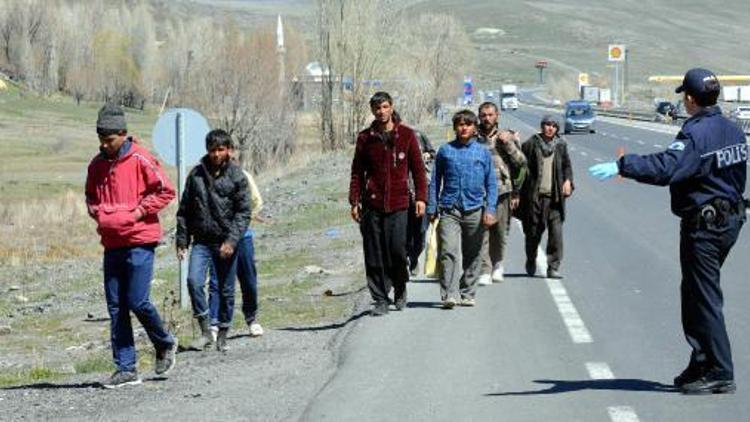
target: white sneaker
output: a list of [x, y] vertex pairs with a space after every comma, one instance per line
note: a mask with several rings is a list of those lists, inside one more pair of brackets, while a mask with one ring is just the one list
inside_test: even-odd
[[217, 341], [219, 328], [218, 326], [210, 326], [210, 331], [211, 337], [214, 343], [218, 342]]
[[263, 335], [264, 331], [262, 327], [259, 323], [255, 322], [254, 322], [250, 324], [249, 328], [249, 332], [251, 337], [258, 337]]
[[492, 279], [490, 275], [491, 274], [483, 274], [479, 276], [477, 283], [478, 285], [483, 286], [491, 285], [492, 283]]
[[504, 280], [504, 270], [503, 265], [502, 263], [499, 263], [495, 264], [494, 269], [492, 273], [492, 280], [495, 282], [503, 282]]

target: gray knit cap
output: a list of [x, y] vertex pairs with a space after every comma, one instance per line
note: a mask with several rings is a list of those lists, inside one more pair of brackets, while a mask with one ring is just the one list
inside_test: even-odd
[[551, 114], [547, 114], [542, 117], [542, 119], [540, 125], [544, 125], [546, 123], [553, 123], [555, 127], [559, 128], [559, 123], [556, 118], [552, 115]]
[[118, 131], [127, 131], [127, 126], [123, 109], [115, 104], [107, 103], [99, 110], [96, 126], [97, 130]]

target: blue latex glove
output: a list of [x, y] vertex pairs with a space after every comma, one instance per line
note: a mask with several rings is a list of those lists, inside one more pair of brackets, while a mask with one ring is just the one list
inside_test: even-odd
[[616, 162], [608, 162], [591, 166], [588, 170], [591, 176], [600, 180], [605, 180], [615, 176], [619, 174], [619, 168]]

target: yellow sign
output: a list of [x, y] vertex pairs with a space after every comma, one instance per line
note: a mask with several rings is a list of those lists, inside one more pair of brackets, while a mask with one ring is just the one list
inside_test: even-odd
[[579, 85], [584, 86], [588, 86], [589, 84], [589, 74], [587, 73], [579, 73], [578, 80]]
[[0, 91], [6, 90], [7, 89], [7, 85], [4, 81], [0, 79]]
[[625, 55], [625, 51], [626, 49], [624, 45], [618, 44], [610, 44], [608, 50], [608, 60], [611, 62], [615, 62], [624, 61]]

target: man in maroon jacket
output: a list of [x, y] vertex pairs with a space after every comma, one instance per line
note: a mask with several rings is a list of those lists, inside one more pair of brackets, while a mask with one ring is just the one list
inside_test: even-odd
[[371, 126], [359, 133], [352, 165], [349, 195], [352, 218], [359, 224], [363, 239], [363, 246], [368, 287], [375, 303], [370, 315], [379, 316], [387, 314], [389, 309], [389, 290], [393, 287], [396, 310], [403, 310], [406, 305], [406, 283], [409, 277], [406, 246], [409, 199], [409, 173], [413, 176], [416, 196], [415, 212], [418, 217], [424, 215], [427, 190], [426, 174], [418, 142], [412, 129], [402, 124], [393, 108], [393, 100], [387, 92], [376, 92], [370, 100], [371, 111], [375, 118]]

